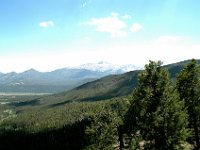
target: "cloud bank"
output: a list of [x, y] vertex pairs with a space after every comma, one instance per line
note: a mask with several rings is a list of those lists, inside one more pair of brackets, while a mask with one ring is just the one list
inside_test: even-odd
[[91, 26], [95, 26], [97, 31], [102, 32], [108, 33], [112, 36], [110, 37], [123, 37], [127, 35], [126, 31], [124, 30], [127, 26], [126, 23], [119, 19], [118, 14], [116, 13], [110, 13], [112, 14], [108, 17], [100, 18], [94, 18], [84, 24], [86, 24]]
[[135, 33], [143, 29], [143, 26], [141, 24], [137, 23], [132, 23], [132, 27], [130, 24], [132, 16], [128, 14], [121, 16], [117, 13], [116, 12], [112, 12], [110, 15], [110, 16], [98, 18], [93, 18], [88, 21], [83, 23], [83, 24], [91, 26], [94, 26], [96, 29], [96, 31], [107, 33], [109, 33], [112, 38], [121, 37], [126, 37], [130, 32], [130, 31]]
[[130, 29], [132, 32], [137, 32], [143, 29], [143, 26], [142, 25], [138, 23], [134, 23]]

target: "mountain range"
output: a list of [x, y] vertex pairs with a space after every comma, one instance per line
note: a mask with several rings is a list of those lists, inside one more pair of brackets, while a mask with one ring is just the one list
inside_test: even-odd
[[[99, 128], [99, 122], [105, 121], [105, 115], [110, 118], [115, 117], [111, 120], [106, 118], [106, 125], [112, 124], [112, 126], [106, 126], [106, 134], [109, 127], [113, 128], [120, 117], [124, 116], [123, 113], [127, 112], [128, 108], [127, 106], [130, 104], [129, 98], [134, 89], [137, 85], [138, 79], [138, 75], [142, 70], [136, 70], [121, 74], [111, 75], [83, 84], [73, 89], [56, 94], [40, 96], [35, 95], [25, 96], [10, 96], [1, 97], [0, 110], [2, 120], [5, 120], [5, 130], [2, 125], [1, 141], [8, 150], [7, 145], [17, 147], [23, 147], [26, 142], [28, 146], [33, 145], [33, 149], [44, 149], [45, 145], [56, 145], [54, 149], [55, 149], [60, 145], [70, 145], [67, 143], [72, 143], [72, 148], [66, 148], [69, 149], [81, 149], [79, 148], [74, 148], [74, 145], [81, 144], [85, 137], [81, 136], [84, 135], [86, 127], [90, 127], [92, 125], [86, 126], [90, 122], [99, 117], [102, 119], [97, 119], [97, 125]], [[189, 62], [189, 60], [163, 66], [163, 67], [168, 69], [173, 82], [175, 80], [175, 76], [182, 70], [185, 64]], [[92, 131], [93, 134], [96, 128], [96, 122]], [[38, 74], [35, 70], [31, 70], [35, 73], [35, 77]], [[31, 76], [29, 75], [30, 69], [26, 75]], [[77, 142], [80, 136], [81, 140]], [[108, 121], [112, 123], [107, 124]], [[197, 63], [200, 63], [199, 59]], [[114, 119], [115, 123], [112, 122]]]
[[89, 63], [81, 65], [76, 67], [72, 67], [72, 68], [79, 69], [84, 69], [93, 71], [102, 72], [108, 72], [116, 74], [117, 73], [122, 73], [135, 70], [139, 70], [143, 68], [141, 67], [135, 66], [131, 64], [121, 65], [114, 65], [110, 63], [102, 61], [101, 62], [95, 63]]
[[[111, 75], [98, 79], [94, 81], [88, 82], [77, 87], [71, 90], [51, 95], [46, 96], [26, 102], [26, 105], [32, 105], [34, 102], [34, 105], [53, 107], [62, 106], [69, 103], [74, 102], [79, 102], [98, 101], [110, 99], [117, 98], [129, 95], [133, 92], [133, 90], [137, 85], [138, 79], [138, 75], [141, 70], [137, 70], [133, 71], [127, 72], [123, 74]], [[180, 62], [171, 64], [163, 66], [163, 67], [168, 69], [169, 71], [171, 80], [174, 81], [175, 78], [177, 74], [178, 73], [183, 69], [184, 65], [190, 61], [190, 60]], [[200, 60], [197, 60], [198, 64], [200, 64]], [[20, 105], [22, 104], [18, 104], [16, 105]]]
[[73, 88], [88, 82], [93, 81], [102, 77], [113, 74], [120, 74], [133, 70], [140, 69], [140, 67], [137, 67], [133, 65], [128, 65], [118, 66], [105, 62], [101, 62], [97, 63], [90, 63], [74, 67], [70, 67], [59, 69], [49, 72], [40, 72], [34, 69], [32, 69], [25, 71], [21, 73], [12, 72], [8, 73], [0, 73], [0, 92], [15, 92], [36, 93], [56, 93], [64, 91], [67, 91]]

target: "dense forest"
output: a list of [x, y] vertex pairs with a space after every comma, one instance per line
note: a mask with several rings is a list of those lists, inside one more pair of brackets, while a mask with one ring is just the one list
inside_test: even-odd
[[[2, 112], [0, 124], [0, 150], [8, 149], [11, 150], [26, 149], [33, 150], [56, 149], [60, 150], [64, 149], [77, 150], [110, 150], [114, 149], [125, 150], [138, 150], [142, 149], [147, 150], [187, 150], [191, 149], [199, 150], [200, 148], [200, 98], [200, 67], [196, 60], [189, 61], [176, 75], [172, 70], [170, 75], [169, 71], [171, 68], [162, 66], [162, 62], [158, 62], [150, 61], [149, 64], [145, 65], [145, 69], [136, 73], [138, 76], [136, 86], [131, 86], [132, 94], [128, 94], [115, 95], [115, 97], [107, 97], [103, 101], [99, 100], [79, 101], [68, 101], [64, 102], [59, 105], [45, 105], [42, 107], [36, 105], [39, 98], [31, 99], [32, 105], [20, 103], [20, 110], [13, 107], [12, 111], [5, 106]], [[100, 98], [105, 98], [101, 96]]]

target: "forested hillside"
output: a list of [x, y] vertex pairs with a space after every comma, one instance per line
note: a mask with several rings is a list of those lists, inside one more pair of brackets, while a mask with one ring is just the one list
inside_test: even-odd
[[[47, 105], [51, 104], [56, 105], [61, 105], [74, 101], [82, 101], [80, 102], [87, 101], [96, 101], [119, 97], [129, 95], [133, 92], [133, 89], [137, 86], [138, 80], [138, 75], [141, 70], [134, 70], [136, 71], [131, 71], [123, 74], [117, 75], [113, 75], [107, 76], [102, 78], [82, 85], [69, 91], [64, 92], [52, 95], [53, 96], [42, 97], [40, 100], [42, 104], [47, 104]], [[169, 75], [170, 79], [174, 82], [176, 75], [183, 69], [184, 65], [191, 61], [189, 60], [188, 60], [176, 63], [167, 65], [161, 67], [168, 69], [169, 71]], [[197, 60], [197, 63], [200, 64], [200, 60]]]
[[60, 150], [65, 149], [77, 150], [81, 149], [86, 150], [100, 149], [109, 150], [115, 149], [126, 150], [136, 150], [141, 149], [154, 150], [200, 149], [199, 139], [200, 117], [200, 70], [199, 61], [193, 60], [170, 65], [163, 67], [161, 62], [155, 62], [151, 61], [146, 65], [144, 70], [140, 71], [130, 72], [122, 75], [110, 76], [85, 84], [70, 91], [50, 96], [40, 97], [41, 96], [29, 97], [10, 97], [11, 100], [9, 104], [0, 105], [1, 110], [0, 133], [0, 149], [54, 149]]

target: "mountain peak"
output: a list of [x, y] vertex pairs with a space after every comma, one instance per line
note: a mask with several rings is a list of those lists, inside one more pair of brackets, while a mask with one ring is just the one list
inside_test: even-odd
[[28, 70], [27, 70], [21, 73], [24, 74], [35, 74], [40, 73], [40, 72], [32, 68]]
[[141, 67], [137, 67], [135, 66], [130, 64], [126, 65], [114, 65], [108, 62], [104, 61], [99, 61], [101, 62], [93, 63], [88, 63], [78, 66], [74, 67], [70, 67], [70, 68], [79, 69], [84, 69], [93, 71], [104, 72], [110, 72], [115, 74], [116, 73], [122, 73], [135, 70], [141, 69]]
[[101, 61], [96, 64], [108, 64], [110, 63], [103, 61]]

